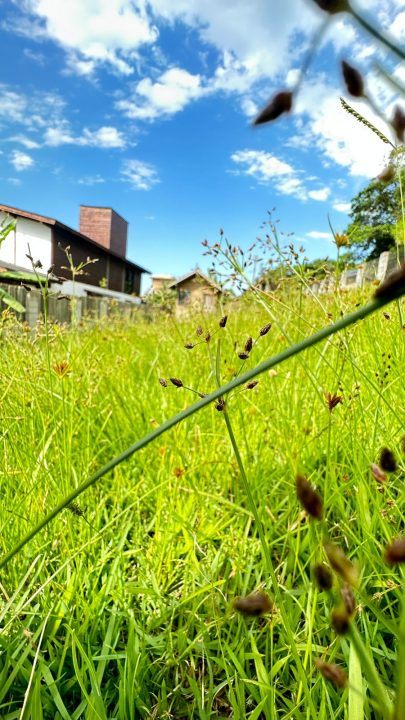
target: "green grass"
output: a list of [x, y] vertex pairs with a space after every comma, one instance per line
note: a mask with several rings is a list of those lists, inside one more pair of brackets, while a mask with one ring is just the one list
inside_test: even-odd
[[[362, 576], [355, 596], [360, 608], [354, 621], [388, 690], [394, 689], [402, 578], [401, 570], [383, 562], [384, 546], [404, 531], [402, 437], [404, 433], [403, 332], [398, 302], [382, 310], [259, 377], [257, 388], [228, 396], [227, 408], [256, 512], [252, 512], [222, 414], [211, 404], [120, 465], [77, 499], [84, 517], [65, 509], [1, 571], [0, 718], [86, 719], [187, 718], [314, 719], [381, 717], [348, 636], [337, 637], [330, 625], [331, 599], [311, 582], [310, 565], [323, 558], [322, 539], [325, 530], [359, 566]], [[195, 399], [186, 389], [159, 386], [158, 377], [177, 377], [201, 393], [212, 391], [219, 382], [229, 381], [242, 365], [237, 355], [270, 319], [273, 329], [255, 345], [244, 371], [329, 322], [354, 309], [365, 297], [350, 293], [342, 298], [304, 299], [300, 315], [294, 300], [264, 306], [248, 299], [228, 308], [228, 327], [191, 351], [183, 343], [196, 340], [195, 327], [215, 330], [220, 316], [198, 317], [179, 323], [168, 317], [149, 324], [140, 317], [129, 325], [116, 318], [95, 326], [88, 323], [72, 331], [54, 327], [34, 335], [4, 317], [0, 332], [0, 427], [1, 555], [7, 552], [58, 503], [93, 472]], [[294, 487], [297, 471], [307, 476], [325, 498], [325, 525], [308, 521], [297, 501]], [[271, 617], [244, 618], [232, 609], [233, 598], [264, 587], [277, 600]], [[380, 488], [368, 470], [384, 445], [394, 450], [400, 466]], [[338, 663], [350, 673], [350, 687], [343, 691], [324, 681], [313, 663], [316, 658]], [[330, 412], [325, 401], [324, 392], [342, 394], [343, 402]], [[215, 368], [216, 342], [221, 337], [220, 368]], [[61, 377], [54, 368], [66, 360], [68, 372]], [[269, 558], [278, 586], [274, 587], [268, 565]], [[265, 543], [260, 542], [258, 521], [263, 529]]]

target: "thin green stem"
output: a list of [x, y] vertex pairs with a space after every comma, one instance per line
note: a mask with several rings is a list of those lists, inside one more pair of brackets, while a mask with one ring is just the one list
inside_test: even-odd
[[122, 453], [112, 459], [89, 477], [69, 494], [7, 553], [0, 560], [0, 568], [4, 567], [11, 559], [64, 509], [81, 494], [118, 465], [149, 444], [161, 435], [184, 420], [219, 398], [225, 395], [235, 388], [250, 381], [258, 375], [274, 367], [322, 341], [337, 332], [365, 318], [405, 293], [405, 283], [395, 285], [363, 307], [337, 321], [275, 355], [217, 389], [189, 407], [178, 413], [129, 447]]
[[395, 45], [386, 35], [383, 35], [366, 20], [362, 15], [358, 14], [356, 10], [350, 5], [350, 12], [353, 16], [364, 29], [378, 41], [383, 44], [392, 52], [396, 55], [403, 60], [405, 60], [405, 54], [403, 50]]
[[394, 720], [405, 720], [405, 592], [404, 590], [402, 601], [402, 609], [398, 634], [398, 645], [396, 671], [397, 680], [396, 683], [396, 695], [394, 716]]
[[[370, 691], [374, 697], [379, 707], [384, 720], [393, 720], [393, 706], [388, 696], [387, 690], [380, 678], [372, 658], [359, 633], [354, 622], [349, 625], [348, 635], [354, 647], [361, 664], [364, 675], [367, 679]], [[401, 719], [405, 716], [402, 714]]]

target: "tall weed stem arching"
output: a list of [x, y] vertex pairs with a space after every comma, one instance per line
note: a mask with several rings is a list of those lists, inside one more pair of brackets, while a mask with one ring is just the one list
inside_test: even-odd
[[2, 568], [63, 510], [86, 490], [117, 466], [137, 452], [145, 447], [167, 431], [214, 401], [227, 394], [236, 387], [248, 382], [260, 374], [297, 355], [345, 328], [365, 318], [405, 294], [405, 268], [401, 276], [393, 285], [389, 283], [366, 305], [340, 319], [262, 362], [255, 367], [217, 389], [189, 407], [173, 416], [108, 462], [79, 485], [70, 493], [28, 533], [7, 553], [0, 560], [0, 568]]

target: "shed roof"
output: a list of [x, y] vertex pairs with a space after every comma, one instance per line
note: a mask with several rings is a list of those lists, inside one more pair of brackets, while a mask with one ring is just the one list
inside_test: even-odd
[[222, 288], [216, 283], [203, 273], [198, 268], [185, 274], [172, 282], [167, 286], [170, 288], [174, 288], [186, 281], [196, 276], [200, 278], [213, 287], [219, 292], [222, 292]]

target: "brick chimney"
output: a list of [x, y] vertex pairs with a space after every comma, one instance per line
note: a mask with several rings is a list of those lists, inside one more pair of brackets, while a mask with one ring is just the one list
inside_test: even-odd
[[80, 205], [80, 218], [79, 231], [96, 242], [101, 246], [114, 252], [122, 257], [126, 257], [127, 243], [127, 235], [128, 223], [111, 208]]

